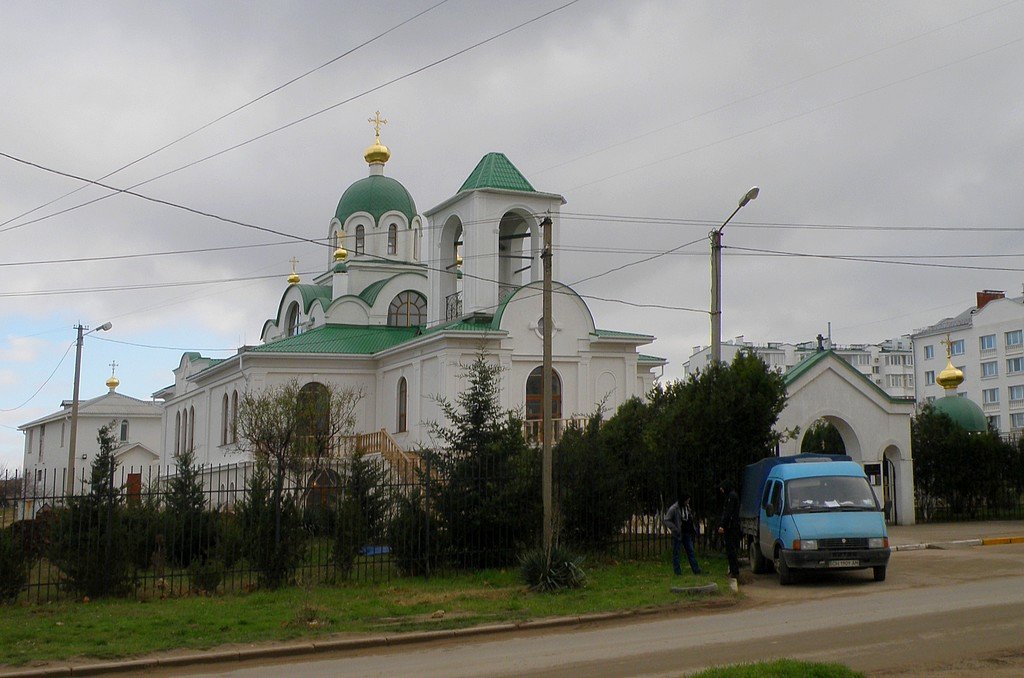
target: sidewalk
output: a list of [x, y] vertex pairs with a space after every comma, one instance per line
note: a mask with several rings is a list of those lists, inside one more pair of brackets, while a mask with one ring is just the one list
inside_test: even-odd
[[1009, 540], [1015, 542], [1024, 542], [1024, 520], [1012, 521], [985, 521], [917, 524], [907, 526], [897, 525], [889, 526], [888, 531], [891, 545], [894, 550], [909, 550], [913, 548], [922, 548], [932, 545], [969, 542], [974, 545], [1005, 543]]

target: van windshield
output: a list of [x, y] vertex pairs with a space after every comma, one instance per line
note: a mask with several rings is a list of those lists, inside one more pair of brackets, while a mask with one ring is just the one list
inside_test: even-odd
[[850, 476], [822, 476], [794, 479], [786, 481], [786, 505], [788, 512], [871, 511], [879, 510], [874, 494], [865, 478]]

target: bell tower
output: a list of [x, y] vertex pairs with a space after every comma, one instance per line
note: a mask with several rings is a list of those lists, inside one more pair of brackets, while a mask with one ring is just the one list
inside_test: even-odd
[[[429, 323], [441, 323], [477, 313], [493, 314], [504, 300], [518, 287], [542, 279], [541, 258], [543, 236], [539, 225], [546, 216], [558, 223], [557, 215], [565, 200], [560, 194], [538, 192], [503, 153], [492, 152], [483, 157], [455, 195], [425, 213], [429, 224], [427, 230], [431, 234], [430, 259], [434, 264], [429, 271], [431, 300]], [[555, 247], [560, 240], [557, 227], [552, 241]], [[557, 258], [553, 274], [557, 280]]]

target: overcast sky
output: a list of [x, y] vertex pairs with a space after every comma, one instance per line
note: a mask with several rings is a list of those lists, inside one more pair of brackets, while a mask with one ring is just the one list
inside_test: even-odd
[[[711, 2], [582, 0], [450, 59], [462, 50], [562, 6], [568, 0], [473, 0], [377, 2], [0, 2], [0, 153], [94, 181], [340, 55], [352, 53], [103, 181], [125, 189], [331, 107], [328, 111], [134, 189], [147, 196], [305, 238], [324, 238], [342, 190], [368, 173], [361, 153], [373, 140], [367, 120], [378, 108], [389, 121], [381, 136], [393, 153], [385, 171], [409, 188], [421, 213], [454, 193], [485, 152], [503, 151], [539, 190], [564, 194], [559, 277], [567, 283], [691, 242], [677, 253], [582, 283], [578, 292], [627, 302], [589, 301], [599, 327], [654, 334], [658, 341], [642, 350], [671, 360], [665, 377], [677, 377], [694, 346], [709, 343], [709, 230], [728, 216], [751, 185], [762, 193], [724, 229], [723, 336], [759, 341], [809, 341], [831, 323], [834, 342], [881, 342], [964, 310], [985, 287], [1021, 295], [1024, 246], [1020, 236], [1024, 155], [1024, 3], [993, 0], [970, 2]], [[114, 326], [85, 340], [81, 398], [101, 396], [114, 359], [123, 394], [144, 398], [168, 383], [184, 349], [222, 358], [241, 344], [257, 343], [263, 323], [275, 310], [294, 256], [305, 279], [325, 268], [322, 248], [122, 194], [27, 225], [110, 192], [93, 186], [21, 216], [84, 185], [79, 181], [0, 156], [0, 318], [0, 464], [21, 467], [24, 441], [16, 426], [54, 411], [72, 394], [75, 324]], [[94, 258], [226, 247], [237, 249], [98, 261]], [[426, 13], [361, 48], [360, 44], [430, 8]], [[651, 303], [697, 311], [635, 307]]]

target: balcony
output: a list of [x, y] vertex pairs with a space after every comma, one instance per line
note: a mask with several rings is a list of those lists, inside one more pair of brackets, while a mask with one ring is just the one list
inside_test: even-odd
[[457, 292], [447, 296], [445, 304], [445, 321], [457, 319], [462, 317], [462, 296], [461, 292]]

